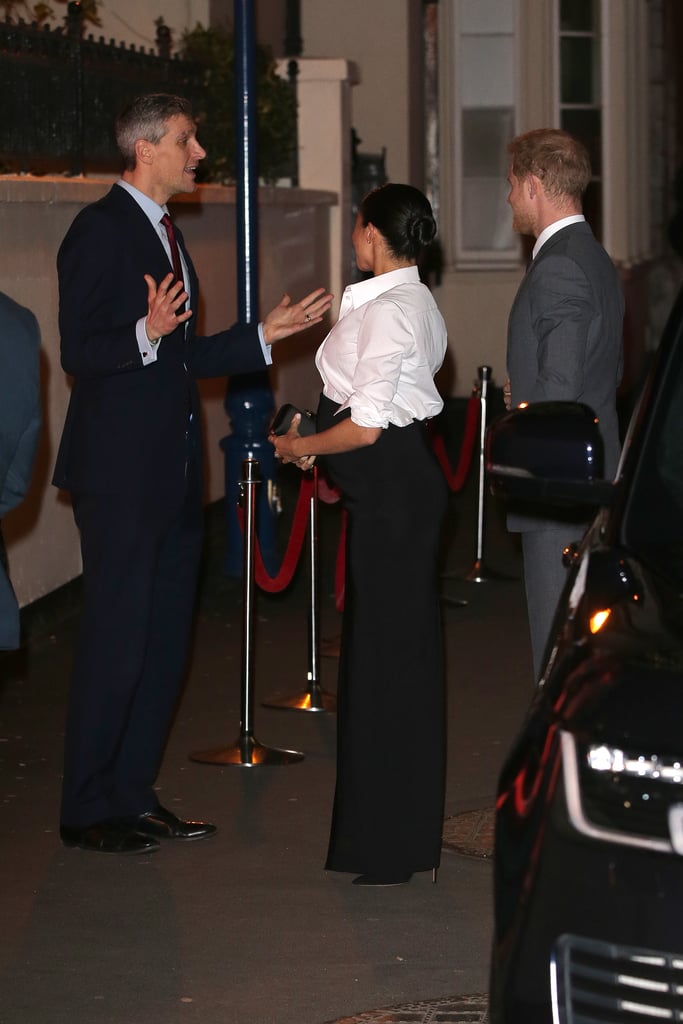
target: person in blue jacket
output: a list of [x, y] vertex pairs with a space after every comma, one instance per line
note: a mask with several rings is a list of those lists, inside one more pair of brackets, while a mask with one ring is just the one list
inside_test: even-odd
[[[39, 354], [41, 341], [39, 326], [33, 313], [0, 291], [0, 520], [24, 499], [30, 483], [41, 427]], [[13, 650], [20, 646], [20, 619], [18, 603], [10, 581], [5, 546], [0, 527], [0, 650]]]

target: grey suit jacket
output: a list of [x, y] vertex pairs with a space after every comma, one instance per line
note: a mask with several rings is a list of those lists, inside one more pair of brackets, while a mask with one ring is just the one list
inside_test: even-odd
[[[604, 446], [604, 474], [609, 479], [615, 474], [620, 450], [616, 404], [616, 391], [622, 375], [624, 297], [618, 273], [606, 252], [594, 237], [590, 227], [585, 221], [563, 227], [545, 243], [530, 266], [519, 288], [509, 316], [507, 364], [513, 408], [522, 402], [555, 401], [569, 400], [587, 403], [597, 415]], [[544, 509], [538, 509], [536, 516], [509, 514], [508, 525], [511, 530], [535, 529], [541, 526]]]
[[[28, 490], [40, 431], [39, 357], [40, 341], [39, 327], [33, 313], [0, 292], [0, 518], [20, 503]], [[15, 649], [19, 644], [19, 611], [17, 602], [4, 563], [4, 546], [0, 536], [0, 649]]]

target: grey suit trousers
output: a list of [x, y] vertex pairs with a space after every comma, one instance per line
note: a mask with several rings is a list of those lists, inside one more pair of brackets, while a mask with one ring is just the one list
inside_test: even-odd
[[534, 678], [538, 683], [544, 663], [554, 617], [567, 577], [567, 571], [562, 561], [562, 552], [566, 546], [581, 539], [584, 529], [581, 525], [563, 523], [521, 533], [524, 565], [524, 573], [532, 651]]

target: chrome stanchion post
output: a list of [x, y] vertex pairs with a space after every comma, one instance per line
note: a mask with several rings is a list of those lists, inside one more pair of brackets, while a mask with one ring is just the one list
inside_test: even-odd
[[279, 698], [270, 698], [262, 702], [265, 706], [284, 709], [316, 712], [336, 710], [336, 696], [322, 690], [320, 683], [319, 590], [318, 563], [318, 474], [317, 467], [313, 467], [313, 484], [309, 509], [309, 579], [310, 587], [309, 630], [309, 658], [308, 685], [305, 691], [291, 697]]
[[484, 511], [485, 489], [485, 439], [487, 423], [487, 409], [488, 385], [491, 378], [491, 366], [479, 366], [480, 422], [479, 467], [478, 488], [477, 531], [477, 542], [475, 562], [465, 576], [466, 581], [479, 583], [486, 582], [492, 579], [503, 580], [510, 579], [510, 577], [493, 571], [485, 564], [483, 551], [484, 543]]
[[480, 407], [480, 436], [479, 461], [477, 524], [477, 537], [476, 558], [473, 566], [466, 575], [466, 579], [473, 582], [484, 582], [488, 578], [484, 571], [483, 560], [484, 501], [485, 443], [488, 383], [491, 375], [491, 367], [486, 365], [478, 367], [479, 379]]
[[244, 497], [245, 514], [244, 518], [243, 627], [241, 714], [240, 732], [237, 742], [232, 747], [214, 749], [190, 754], [192, 760], [207, 763], [250, 767], [292, 763], [302, 760], [304, 756], [301, 752], [263, 746], [254, 737], [253, 652], [254, 610], [255, 490], [258, 480], [259, 463], [253, 459], [244, 459], [243, 464], [242, 492]]

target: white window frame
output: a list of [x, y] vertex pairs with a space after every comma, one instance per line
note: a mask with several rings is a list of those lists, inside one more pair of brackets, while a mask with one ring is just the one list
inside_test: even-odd
[[[598, 4], [597, 32], [595, 36], [599, 50], [599, 81], [600, 95], [598, 104], [581, 104], [581, 108], [592, 107], [600, 111], [600, 175], [594, 173], [593, 180], [600, 182], [601, 198], [601, 214], [600, 235], [603, 245], [609, 249], [606, 240], [609, 234], [608, 227], [610, 219], [608, 212], [610, 207], [608, 191], [608, 184], [611, 180], [610, 163], [612, 148], [606, 144], [610, 127], [608, 94], [609, 78], [607, 71], [609, 48], [607, 42], [608, 23], [605, 0], [595, 0]], [[558, 127], [562, 125], [562, 110], [573, 109], [572, 104], [563, 104], [561, 97], [561, 45], [560, 8], [562, 0], [554, 0], [553, 11], [553, 35], [555, 46], [554, 75], [554, 122]]]
[[[453, 254], [453, 262], [457, 270], [477, 270], [508, 269], [519, 265], [520, 247], [517, 239], [513, 248], [502, 251], [494, 249], [463, 249], [464, 176], [462, 172], [463, 162], [463, 143], [461, 130], [463, 109], [461, 92], [457, 69], [460, 65], [462, 54], [460, 23], [460, 0], [452, 0], [452, 4], [442, 5], [451, 8], [446, 26], [453, 49], [454, 57], [452, 62], [453, 70], [449, 77], [450, 103], [448, 107], [453, 113], [450, 119], [451, 139], [443, 138], [453, 156], [451, 192], [454, 201], [449, 219], [453, 233], [450, 249]], [[520, 0], [508, 0], [514, 5], [513, 22], [513, 61], [514, 93], [511, 104], [513, 115], [512, 137], [518, 132], [520, 103], [519, 76], [520, 41]]]

